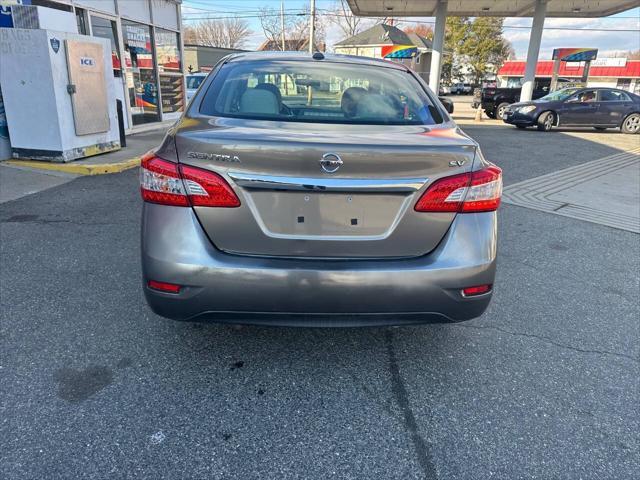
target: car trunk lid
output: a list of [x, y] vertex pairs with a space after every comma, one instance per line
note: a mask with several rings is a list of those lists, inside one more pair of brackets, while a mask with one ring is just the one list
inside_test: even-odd
[[455, 217], [455, 212], [418, 213], [412, 208], [419, 197], [433, 181], [443, 177], [472, 170], [476, 144], [450, 124], [444, 127], [403, 126], [336, 125], [267, 122], [232, 119], [215, 119], [177, 131], [176, 144], [180, 162], [214, 171], [224, 176], [240, 198], [241, 206], [237, 208], [194, 207], [198, 218], [213, 243], [220, 249], [229, 253], [249, 255], [336, 258], [387, 258], [417, 256], [427, 253], [437, 246]]

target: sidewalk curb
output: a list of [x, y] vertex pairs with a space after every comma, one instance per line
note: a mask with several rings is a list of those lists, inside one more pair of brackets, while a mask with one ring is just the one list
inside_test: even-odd
[[84, 175], [95, 175], [119, 173], [137, 166], [140, 164], [140, 158], [138, 157], [115, 163], [89, 164], [47, 163], [49, 162], [26, 160], [9, 160], [3, 163], [11, 165], [36, 169], [62, 172], [71, 174]]

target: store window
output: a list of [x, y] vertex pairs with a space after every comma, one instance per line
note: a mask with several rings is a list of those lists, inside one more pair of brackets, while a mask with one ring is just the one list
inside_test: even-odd
[[160, 73], [171, 72], [181, 72], [182, 68], [179, 49], [179, 38], [176, 32], [156, 28], [155, 32], [155, 36], [158, 68]]
[[78, 32], [83, 35], [89, 35], [89, 32], [87, 22], [87, 17], [85, 9], [75, 7], [75, 13]]
[[158, 28], [155, 28], [156, 53], [159, 72], [160, 86], [160, 90], [162, 102], [162, 113], [164, 114], [182, 111], [184, 107], [184, 94], [182, 68], [179, 45], [179, 38], [178, 33]]
[[115, 21], [100, 17], [92, 16], [91, 21], [92, 32], [93, 36], [103, 38], [109, 39], [111, 43], [111, 54], [114, 77], [122, 77], [122, 72], [121, 63], [118, 45], [118, 41], [117, 30]]
[[129, 100], [132, 119], [134, 125], [151, 122], [159, 121], [158, 98], [158, 89], [154, 64], [153, 48], [149, 26], [133, 22], [122, 20], [122, 27], [126, 72], [126, 83], [129, 94]]

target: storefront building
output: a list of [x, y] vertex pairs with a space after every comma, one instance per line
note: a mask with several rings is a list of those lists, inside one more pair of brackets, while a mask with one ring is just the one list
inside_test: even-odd
[[117, 98], [124, 104], [125, 129], [130, 130], [139, 125], [176, 119], [181, 113], [185, 106], [182, 38], [181, 33], [181, 2], [177, 0], [31, 0], [30, 4], [74, 12], [79, 33], [109, 39], [112, 47], [112, 66]]
[[[587, 84], [590, 87], [599, 87], [618, 88], [640, 94], [640, 60], [629, 60], [625, 58], [601, 58], [591, 62]], [[498, 87], [520, 87], [525, 71], [525, 61], [507, 61], [498, 71]], [[579, 80], [582, 76], [584, 66], [578, 62], [562, 62], [558, 75], [560, 80], [571, 81]], [[538, 61], [535, 73], [536, 80], [550, 80], [553, 74], [553, 61]]]

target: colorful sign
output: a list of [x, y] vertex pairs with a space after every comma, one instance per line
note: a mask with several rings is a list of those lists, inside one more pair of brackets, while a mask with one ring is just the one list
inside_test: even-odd
[[390, 45], [388, 46], [382, 46], [381, 52], [382, 58], [410, 58], [414, 57], [417, 53], [417, 47], [410, 45]]
[[557, 60], [568, 62], [572, 62], [591, 61], [596, 59], [598, 51], [597, 49], [589, 48], [557, 48], [559, 49], [554, 49], [552, 59]]

